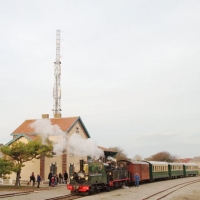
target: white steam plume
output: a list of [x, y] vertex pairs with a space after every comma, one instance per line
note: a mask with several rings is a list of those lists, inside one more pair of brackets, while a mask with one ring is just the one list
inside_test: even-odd
[[44, 142], [46, 138], [49, 138], [52, 142], [53, 140], [53, 152], [55, 152], [57, 154], [61, 154], [66, 147], [66, 143], [67, 137], [65, 132], [61, 130], [59, 126], [57, 125], [52, 125], [50, 120], [48, 119], [38, 119], [40, 120], [36, 120], [29, 126], [34, 129], [36, 133], [42, 137], [42, 141]]
[[[36, 120], [29, 126], [34, 129], [36, 133], [42, 137], [43, 143], [47, 137], [48, 138], [52, 141], [53, 141], [53, 150], [57, 155], [62, 154], [63, 150], [68, 150], [69, 152], [81, 157], [90, 156], [97, 159], [105, 154], [104, 153], [101, 149], [98, 148], [96, 143], [90, 139], [91, 138], [86, 139], [80, 136], [79, 134], [75, 133], [70, 137], [67, 137], [67, 134], [63, 131], [62, 131], [58, 125], [52, 125], [50, 119], [38, 119], [40, 120]], [[74, 151], [72, 152], [69, 151]]]
[[90, 156], [97, 159], [104, 155], [104, 152], [100, 149], [98, 148], [96, 143], [89, 138], [88, 139], [82, 138], [79, 134], [75, 133], [73, 134], [72, 134], [70, 138], [69, 138], [67, 142], [68, 146], [68, 151], [72, 151], [71, 153], [75, 154], [76, 155], [84, 157], [86, 156]]
[[116, 162], [116, 159], [110, 156], [108, 156], [107, 159], [108, 160]]

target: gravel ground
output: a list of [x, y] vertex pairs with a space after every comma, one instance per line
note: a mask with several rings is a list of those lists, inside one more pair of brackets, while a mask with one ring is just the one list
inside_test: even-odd
[[[55, 187], [50, 187], [50, 189], [46, 190], [42, 190], [42, 188], [41, 186], [41, 190], [35, 190], [34, 192], [27, 195], [17, 196], [4, 198], [4, 200], [42, 200], [50, 198], [64, 195], [69, 194], [71, 193], [69, 192], [71, 191], [67, 190], [66, 185], [62, 185], [61, 187], [60, 185]], [[0, 192], [0, 194], [5, 194], [12, 193], [11, 191], [9, 192], [2, 192], [4, 191]]]
[[[158, 192], [177, 185], [182, 183], [194, 180], [200, 180], [200, 177], [191, 177], [187, 178], [177, 179], [150, 183], [151, 184], [145, 184], [141, 185], [138, 187], [129, 187], [131, 188], [126, 187], [123, 189], [114, 190], [110, 192], [106, 192], [90, 196], [80, 198], [80, 200], [133, 200], [131, 199], [137, 200], [141, 200], [149, 196]], [[61, 185], [63, 186], [59, 186], [52, 188], [49, 189], [51, 190], [46, 190], [36, 191], [33, 193], [27, 195], [5, 198], [3, 199], [10, 200], [42, 200], [47, 199], [51, 197], [54, 197], [68, 194], [71, 192], [67, 190], [65, 185]], [[192, 184], [191, 184], [176, 191], [163, 199], [164, 200], [200, 200], [200, 182]], [[159, 197], [151, 197], [150, 200], [155, 200]], [[0, 194], [6, 193], [2, 191]], [[177, 189], [174, 187], [173, 190]], [[160, 195], [163, 196], [164, 194]]]
[[[134, 200], [141, 200], [158, 192], [174, 186], [178, 184], [194, 180], [200, 180], [200, 177], [188, 177], [190, 178], [185, 178], [179, 179], [169, 180], [158, 182], [152, 182], [154, 183], [140, 185], [139, 187], [133, 187], [116, 190], [113, 191], [91, 196], [84, 197], [79, 200]], [[180, 189], [166, 197], [163, 198], [163, 200], [200, 200], [200, 182], [199, 182], [187, 186]], [[151, 200], [155, 200], [159, 198], [157, 197], [152, 197], [148, 199]], [[172, 189], [175, 190], [176, 188]], [[163, 194], [164, 195], [159, 195], [161, 196], [165, 195]]]

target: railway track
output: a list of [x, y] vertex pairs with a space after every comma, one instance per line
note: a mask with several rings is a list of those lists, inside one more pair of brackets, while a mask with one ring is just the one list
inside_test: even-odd
[[22, 192], [12, 193], [4, 194], [0, 195], [0, 198], [4, 198], [18, 196], [27, 195], [34, 192], [35, 191], [26, 191]]
[[174, 186], [161, 191], [147, 197], [142, 199], [143, 200], [147, 200], [148, 198], [148, 200], [152, 198], [157, 200], [164, 199], [162, 198], [166, 197], [176, 191], [180, 189], [189, 185], [194, 184], [200, 182], [200, 179], [192, 181], [191, 181], [184, 183], [179, 184]]
[[82, 197], [83, 196], [74, 195], [70, 194], [68, 195], [64, 195], [50, 198], [44, 200], [63, 200], [61, 199], [66, 200], [72, 200], [77, 199]]
[[11, 197], [19, 196], [28, 195], [28, 194], [40, 192], [46, 190], [50, 190], [55, 189], [57, 188], [40, 188], [40, 190], [33, 190], [27, 191], [17, 192], [2, 194], [1, 193], [0, 198], [4, 198]]

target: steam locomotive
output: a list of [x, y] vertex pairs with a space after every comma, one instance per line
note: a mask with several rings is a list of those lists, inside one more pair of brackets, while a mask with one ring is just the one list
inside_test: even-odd
[[80, 160], [80, 170], [76, 173], [74, 164], [70, 164], [69, 169], [69, 174], [70, 182], [67, 186], [67, 189], [71, 191], [71, 193], [80, 193], [88, 195], [100, 192], [101, 191], [109, 191], [112, 189], [116, 189], [122, 187], [123, 185], [128, 186], [134, 184], [134, 174], [137, 173], [140, 175], [140, 182], [147, 182], [156, 180], [161, 179], [169, 179], [181, 177], [194, 176], [198, 175], [198, 165], [191, 163], [173, 163], [150, 161], [135, 161], [123, 160], [117, 161], [118, 165], [115, 165], [112, 163], [92, 162], [84, 163], [84, 160]]
[[80, 170], [79, 172], [75, 172], [74, 168], [74, 164], [70, 164], [69, 170], [69, 174], [70, 182], [67, 186], [67, 189], [71, 190], [71, 193], [79, 193], [92, 194], [97, 193], [101, 191], [110, 191], [110, 189], [123, 187], [121, 186], [123, 185], [127, 185], [130, 179], [130, 175], [128, 170], [123, 165], [119, 166], [121, 167], [115, 166], [111, 163], [94, 162], [84, 163], [84, 160], [80, 160]]

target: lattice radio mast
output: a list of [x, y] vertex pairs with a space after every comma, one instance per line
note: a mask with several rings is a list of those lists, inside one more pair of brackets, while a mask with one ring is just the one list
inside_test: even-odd
[[60, 30], [57, 30], [56, 33], [56, 61], [54, 63], [54, 74], [55, 78], [54, 82], [53, 95], [54, 100], [53, 109], [54, 116], [58, 114], [59, 116], [61, 113], [61, 93], [60, 82], [61, 70], [60, 53]]

